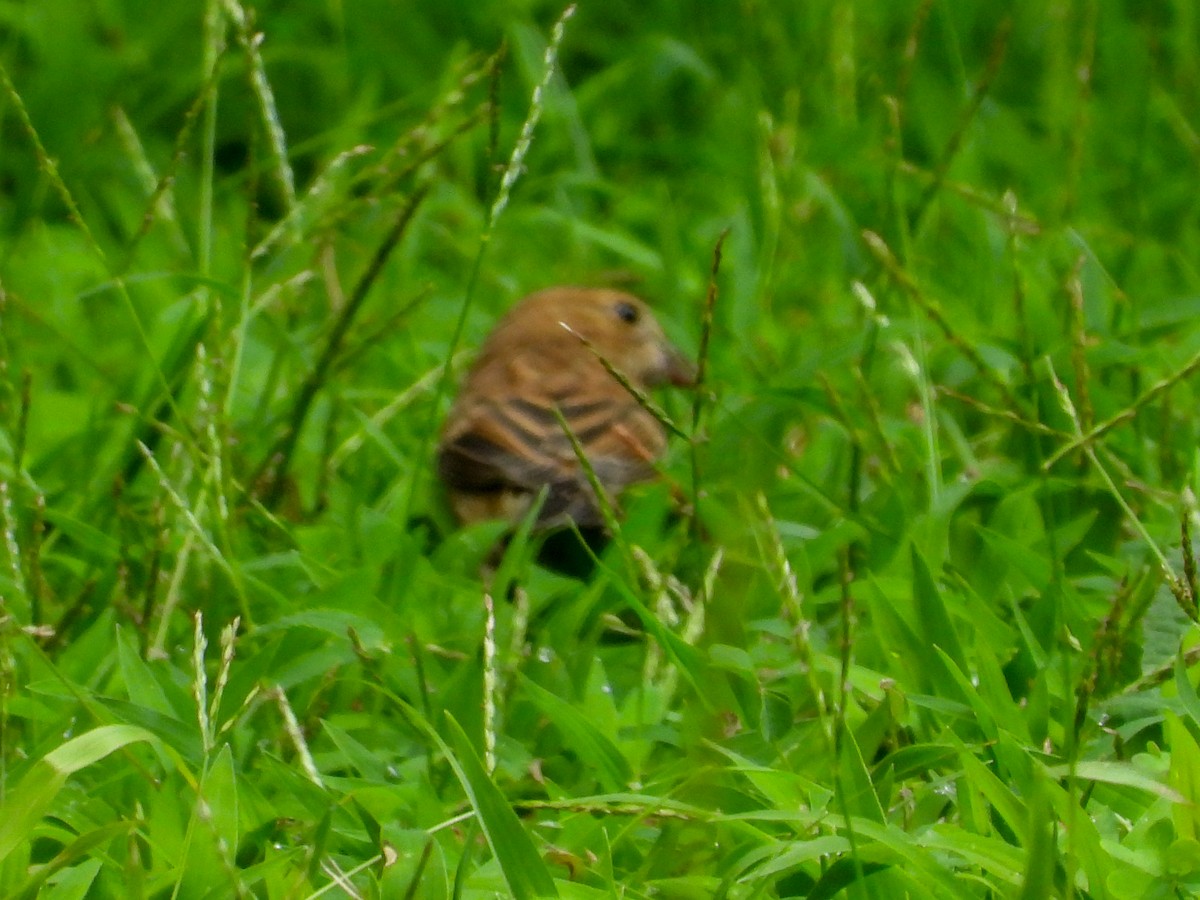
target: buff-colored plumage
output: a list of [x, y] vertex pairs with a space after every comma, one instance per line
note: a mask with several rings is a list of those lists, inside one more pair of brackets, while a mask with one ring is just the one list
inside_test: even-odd
[[667, 448], [664, 428], [599, 361], [597, 353], [642, 390], [665, 384], [688, 385], [694, 380], [694, 367], [666, 338], [659, 324], [641, 299], [615, 290], [557, 287], [528, 296], [502, 318], [486, 340], [447, 419], [438, 454], [438, 469], [457, 517], [463, 524], [498, 518], [513, 521], [525, 514], [543, 485], [548, 491], [536, 525], [542, 529], [572, 522], [584, 529], [603, 525], [597, 502], [570, 442], [554, 412], [556, 406], [582, 446], [601, 484], [612, 498], [629, 484], [654, 477], [654, 464]]

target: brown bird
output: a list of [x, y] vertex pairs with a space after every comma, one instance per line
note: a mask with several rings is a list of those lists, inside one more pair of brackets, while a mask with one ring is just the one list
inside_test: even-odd
[[654, 463], [666, 450], [666, 434], [660, 422], [603, 366], [598, 354], [640, 391], [667, 383], [682, 386], [693, 384], [696, 372], [690, 361], [667, 340], [660, 325], [642, 300], [617, 290], [555, 287], [529, 295], [500, 320], [483, 345], [448, 418], [438, 451], [438, 470], [457, 518], [464, 524], [490, 519], [520, 520], [544, 486], [548, 491], [535, 525], [541, 530], [573, 522], [581, 529], [601, 528], [603, 520], [597, 500], [568, 437], [555, 414], [556, 407], [579, 442], [601, 485], [612, 499], [628, 485], [654, 477]]

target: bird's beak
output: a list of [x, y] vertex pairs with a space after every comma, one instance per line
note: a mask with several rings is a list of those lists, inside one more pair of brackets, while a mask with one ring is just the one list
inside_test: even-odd
[[675, 386], [682, 387], [690, 387], [695, 385], [697, 374], [696, 365], [678, 349], [672, 345], [668, 344], [666, 350], [665, 381]]

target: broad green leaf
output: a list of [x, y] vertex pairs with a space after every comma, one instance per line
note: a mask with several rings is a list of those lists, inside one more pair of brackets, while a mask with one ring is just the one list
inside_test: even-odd
[[763, 862], [747, 870], [738, 880], [743, 883], [765, 879], [785, 872], [826, 856], [836, 856], [849, 852], [852, 848], [852, 844], [846, 837], [839, 835], [823, 835], [812, 839], [771, 845], [760, 850], [756, 855], [766, 857]]
[[977, 530], [991, 550], [1015, 571], [1020, 573], [1033, 588], [1039, 590], [1043, 590], [1051, 578], [1051, 563], [1044, 555], [1031, 549], [1028, 544], [1015, 540], [1006, 535], [988, 528], [980, 526]]
[[514, 898], [518, 900], [559, 896], [555, 883], [512, 808], [486, 772], [466, 734], [453, 718], [448, 715], [446, 719], [454, 750], [438, 739], [475, 812], [477, 821], [485, 834]]
[[1200, 872], [1200, 841], [1189, 838], [1175, 840], [1168, 849], [1167, 860], [1168, 869], [1172, 874], [1180, 876], [1194, 876]]
[[[866, 595], [871, 611], [871, 621], [875, 637], [886, 656], [884, 671], [898, 679], [909, 700], [913, 700], [912, 694], [916, 691], [932, 691], [935, 679], [927, 664], [928, 645], [924, 643], [914, 627], [901, 613], [895, 598], [888, 595], [876, 579], [871, 577]], [[899, 670], [893, 657], [899, 657]]]
[[881, 804], [852, 732], [845, 730], [841, 736], [841, 750], [839, 758], [838, 777], [834, 788], [842, 795], [836, 808], [847, 810], [851, 816], [858, 816], [884, 824], [886, 820]]
[[706, 746], [728, 759], [731, 764], [726, 771], [739, 775], [750, 783], [761, 798], [757, 803], [765, 808], [774, 810], [809, 809], [814, 805], [812, 798], [820, 789], [816, 784], [799, 774], [776, 767], [757, 763], [720, 744], [708, 742]]
[[1032, 795], [1027, 802], [1028, 818], [1024, 831], [1024, 841], [1027, 859], [1020, 900], [1040, 900], [1053, 895], [1056, 856], [1055, 835], [1052, 812], [1046, 793], [1044, 779], [1035, 777]]
[[96, 858], [87, 860], [60, 873], [53, 883], [39, 894], [46, 900], [84, 900], [91, 895], [91, 890], [103, 864], [103, 859]]
[[[1186, 800], [1180, 793], [1170, 787], [1135, 769], [1130, 763], [1095, 760], [1076, 763], [1074, 774], [1076, 778], [1136, 788], [1152, 793], [1176, 803], [1182, 803]], [[1049, 767], [1045, 770], [1051, 777], [1064, 778], [1070, 774], [1070, 767], [1065, 764]]]
[[970, 706], [974, 714], [974, 722], [987, 741], [995, 741], [998, 736], [998, 729], [992, 713], [974, 686], [951, 657], [939, 647], [935, 647], [936, 654], [942, 663], [946, 677], [942, 685], [947, 686], [946, 682], [953, 684], [961, 698]]
[[382, 630], [377, 622], [363, 615], [339, 609], [327, 608], [309, 608], [277, 619], [260, 627], [256, 632], [256, 636], [264, 636], [276, 631], [282, 631], [297, 627], [311, 628], [341, 638], [346, 638], [350, 628], [354, 629], [362, 642], [369, 647], [381, 646], [384, 642]]
[[57, 872], [87, 858], [94, 849], [105, 845], [114, 840], [124, 839], [138, 828], [140, 823], [133, 820], [119, 820], [82, 834], [63, 849], [49, 862], [37, 868], [22, 888], [20, 894], [22, 898], [32, 898], [38, 896], [38, 888]]
[[1179, 646], [1176, 656], [1174, 669], [1175, 683], [1179, 699], [1182, 704], [1187, 715], [1198, 728], [1200, 728], [1200, 698], [1188, 675], [1184, 655], [1184, 648]]
[[582, 760], [592, 768], [602, 787], [608, 791], [618, 791], [627, 787], [632, 779], [632, 769], [613, 742], [573, 705], [541, 687], [527, 678], [521, 678], [521, 684], [526, 694], [544, 714], [553, 726], [559, 730], [567, 744]]
[[977, 642], [975, 647], [974, 662], [977, 674], [977, 690], [980, 703], [988, 709], [991, 716], [1006, 730], [1019, 736], [1023, 742], [1029, 743], [1028, 725], [1023, 710], [1014, 701], [1003, 671], [990, 646], [983, 642]]
[[658, 618], [624, 582], [620, 577], [598, 561], [598, 570], [603, 570], [610, 578], [610, 582], [622, 596], [633, 612], [637, 615], [646, 631], [652, 635], [696, 691], [696, 696], [701, 702], [711, 706], [714, 702], [711, 696], [714, 687], [720, 684], [707, 674], [707, 662], [702, 653], [663, 625]]
[[342, 760], [337, 761], [336, 768], [351, 767], [363, 778], [382, 783], [387, 780], [385, 759], [374, 753], [346, 731], [329, 721], [323, 721], [321, 725], [342, 755]]
[[1200, 745], [1194, 738], [1191, 730], [1175, 715], [1167, 713], [1165, 722], [1171, 751], [1171, 763], [1168, 776], [1171, 786], [1183, 802], [1177, 802], [1171, 812], [1179, 837], [1200, 840]]
[[0, 860], [4, 859], [21, 841], [27, 839], [32, 828], [47, 811], [69, 776], [127, 745], [142, 741], [156, 742], [156, 738], [146, 730], [129, 725], [110, 725], [96, 728], [66, 742], [47, 754], [32, 767], [5, 798], [4, 815], [0, 817]]
[[178, 714], [169, 701], [148, 664], [144, 661], [139, 650], [125, 629], [118, 627], [116, 631], [116, 639], [117, 657], [123, 682], [131, 703], [148, 709], [161, 715], [177, 718]]
[[916, 777], [923, 777], [932, 771], [943, 769], [956, 759], [958, 752], [951, 744], [918, 744], [901, 748], [891, 753], [875, 764], [875, 768], [878, 772], [890, 768], [897, 779], [906, 780]]
[[162, 714], [150, 708], [123, 700], [98, 696], [95, 701], [119, 723], [146, 729], [191, 763], [198, 764], [201, 760], [203, 753], [197, 720], [183, 721], [171, 715]]
[[963, 777], [969, 781], [974, 789], [980, 792], [991, 805], [995, 812], [1013, 832], [1019, 844], [1027, 847], [1030, 843], [1030, 835], [1027, 829], [1029, 817], [1026, 803], [1014, 793], [1013, 789], [996, 777], [990, 769], [979, 761], [967, 747], [960, 750], [960, 762], [963, 767]]
[[207, 806], [213, 833], [224, 846], [223, 851], [231, 856], [236, 852], [240, 837], [240, 827], [237, 778], [231, 747], [225, 743], [217, 753], [204, 778], [201, 795]]
[[1025, 852], [1000, 837], [977, 834], [956, 825], [947, 823], [935, 825], [920, 835], [918, 842], [923, 848], [952, 854], [994, 876], [1002, 884], [1017, 885], [1025, 871], [1027, 862]]
[[[875, 862], [856, 863], [855, 859], [844, 857], [837, 860], [825, 870], [817, 884], [806, 895], [807, 900], [830, 900], [852, 885], [863, 885], [865, 880], [878, 873], [886, 871], [892, 867], [886, 864]], [[862, 891], [873, 891], [864, 885]]]
[[854, 819], [848, 824], [854, 831], [858, 854], [864, 866], [872, 862], [888, 862], [894, 864], [916, 883], [922, 885], [923, 896], [942, 898], [972, 898], [975, 894], [967, 891], [940, 862], [940, 854], [936, 855], [920, 846], [918, 838], [893, 825], [886, 825], [862, 819]]
[[[1071, 830], [1064, 834], [1065, 845], [1060, 848], [1056, 845], [1056, 859], [1061, 862], [1063, 853], [1069, 853], [1084, 874], [1096, 900], [1108, 900], [1112, 896], [1108, 886], [1115, 862], [1114, 856], [1104, 842], [1100, 832], [1091, 816], [1080, 812], [1078, 798], [1061, 786], [1045, 778], [1040, 778], [1036, 790], [1044, 790], [1053, 814], [1061, 822], [1072, 822]], [[1140, 852], [1135, 848], [1131, 854], [1120, 856], [1123, 862], [1135, 859]], [[1031, 780], [1038, 777], [1035, 769]]]
[[939, 648], [949, 656], [960, 670], [966, 668], [966, 658], [941, 592], [923, 556], [914, 544], [911, 549], [911, 559], [913, 571], [913, 590], [916, 610], [919, 617], [918, 627], [928, 646]]
[[865, 758], [875, 759], [880, 748], [886, 740], [903, 721], [906, 708], [905, 696], [898, 689], [885, 690], [882, 700], [874, 706], [863, 721], [855, 729], [855, 740]]
[[99, 560], [109, 561], [115, 559], [119, 553], [120, 545], [113, 535], [77, 518], [71, 516], [59, 510], [48, 510], [46, 516], [48, 521], [83, 548], [91, 552]]

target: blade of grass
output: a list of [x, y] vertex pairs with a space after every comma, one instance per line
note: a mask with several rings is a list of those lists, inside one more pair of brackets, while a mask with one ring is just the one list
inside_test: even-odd
[[144, 729], [127, 725], [109, 725], [98, 727], [67, 741], [37, 761], [5, 797], [5, 815], [0, 818], [0, 861], [4, 858], [22, 841], [30, 838], [32, 829], [47, 811], [70, 776], [128, 745], [139, 742], [159, 743], [157, 738]]
[[468, 797], [475, 812], [476, 819], [483, 831], [502, 871], [513, 897], [519, 900], [560, 896], [555, 883], [512, 808], [488, 775], [464, 731], [452, 717], [447, 714], [447, 724], [454, 747], [453, 751], [436, 733], [429, 732], [442, 749]]

